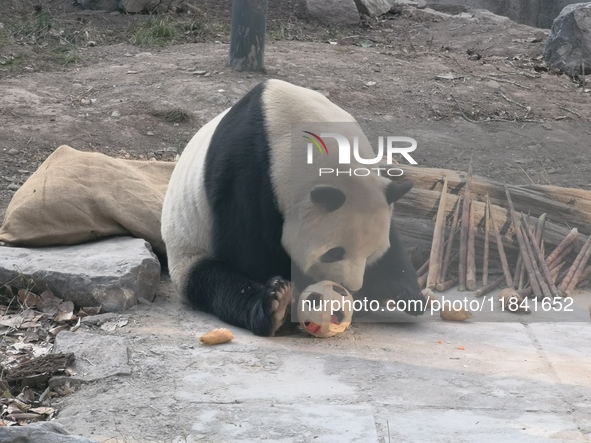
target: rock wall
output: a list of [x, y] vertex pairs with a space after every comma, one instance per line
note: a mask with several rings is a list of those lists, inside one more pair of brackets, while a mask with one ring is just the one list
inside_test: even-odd
[[505, 16], [519, 23], [542, 28], [550, 28], [555, 18], [559, 15], [563, 8], [569, 5], [582, 2], [584, 0], [428, 0], [428, 4], [443, 5], [464, 5], [472, 8], [481, 9], [487, 9], [496, 14]]

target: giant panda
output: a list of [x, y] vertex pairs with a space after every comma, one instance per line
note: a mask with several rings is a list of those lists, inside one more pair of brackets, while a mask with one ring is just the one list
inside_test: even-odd
[[[292, 127], [295, 122], [346, 122], [349, 129], [360, 141], [360, 151], [370, 158], [371, 146], [352, 116], [319, 93], [273, 78], [258, 84], [233, 106], [202, 127], [184, 149], [172, 174], [163, 204], [162, 234], [166, 247], [170, 276], [178, 291], [186, 297], [195, 308], [213, 314], [227, 323], [248, 329], [259, 336], [272, 336], [285, 321], [294, 289], [290, 281], [297, 278], [301, 285], [326, 279], [339, 283], [357, 295], [379, 300], [416, 300], [407, 312], [414, 315], [421, 314], [424, 300], [419, 288], [415, 271], [392, 220], [393, 204], [413, 186], [408, 182], [396, 182], [374, 173], [368, 177], [352, 177], [318, 176], [318, 169], [293, 164]], [[319, 159], [321, 166], [334, 165], [335, 155]], [[327, 152], [334, 154], [335, 147], [329, 139]]]

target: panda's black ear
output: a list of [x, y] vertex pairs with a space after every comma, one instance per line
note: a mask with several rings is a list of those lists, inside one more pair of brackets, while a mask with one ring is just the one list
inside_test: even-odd
[[323, 185], [315, 186], [310, 193], [311, 201], [322, 207], [329, 212], [339, 209], [344, 203], [346, 199], [346, 195], [339, 189], [334, 187]]
[[386, 188], [386, 197], [389, 204], [393, 203], [397, 201], [409, 191], [412, 189], [413, 185], [412, 181], [406, 181], [399, 184], [392, 182], [390, 182]]

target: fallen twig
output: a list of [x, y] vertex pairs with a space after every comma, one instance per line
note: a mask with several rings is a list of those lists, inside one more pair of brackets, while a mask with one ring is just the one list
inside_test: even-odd
[[467, 117], [459, 103], [453, 95], [454, 94], [450, 94], [450, 96], [454, 101], [458, 107], [459, 110], [463, 118], [469, 122], [474, 123], [479, 123], [479, 121], [470, 119], [471, 118]]
[[570, 109], [556, 102], [551, 101], [553, 102], [552, 103], [556, 105], [561, 109], [579, 117], [579, 118], [583, 118], [583, 116], [577, 112]]
[[526, 118], [528, 117], [530, 112], [531, 112], [531, 107], [529, 106], [524, 105], [513, 100], [504, 95], [502, 92], [498, 91], [498, 94], [504, 99], [508, 102], [516, 105], [527, 111], [527, 113], [524, 118]]
[[490, 80], [494, 80], [498, 82], [502, 82], [511, 84], [522, 88], [527, 90], [531, 90], [532, 89], [528, 87], [520, 84], [516, 82], [504, 79], [496, 78], [482, 77]]

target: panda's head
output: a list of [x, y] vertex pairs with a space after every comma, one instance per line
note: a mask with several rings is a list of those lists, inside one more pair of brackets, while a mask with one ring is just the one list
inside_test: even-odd
[[389, 236], [393, 204], [413, 187], [411, 182], [398, 184], [385, 180], [377, 180], [315, 184], [298, 199], [298, 203], [286, 214], [283, 233], [283, 244], [293, 261], [306, 276], [316, 281], [328, 280], [341, 284], [351, 291], [358, 291], [362, 286], [366, 267], [381, 257], [390, 248]]

